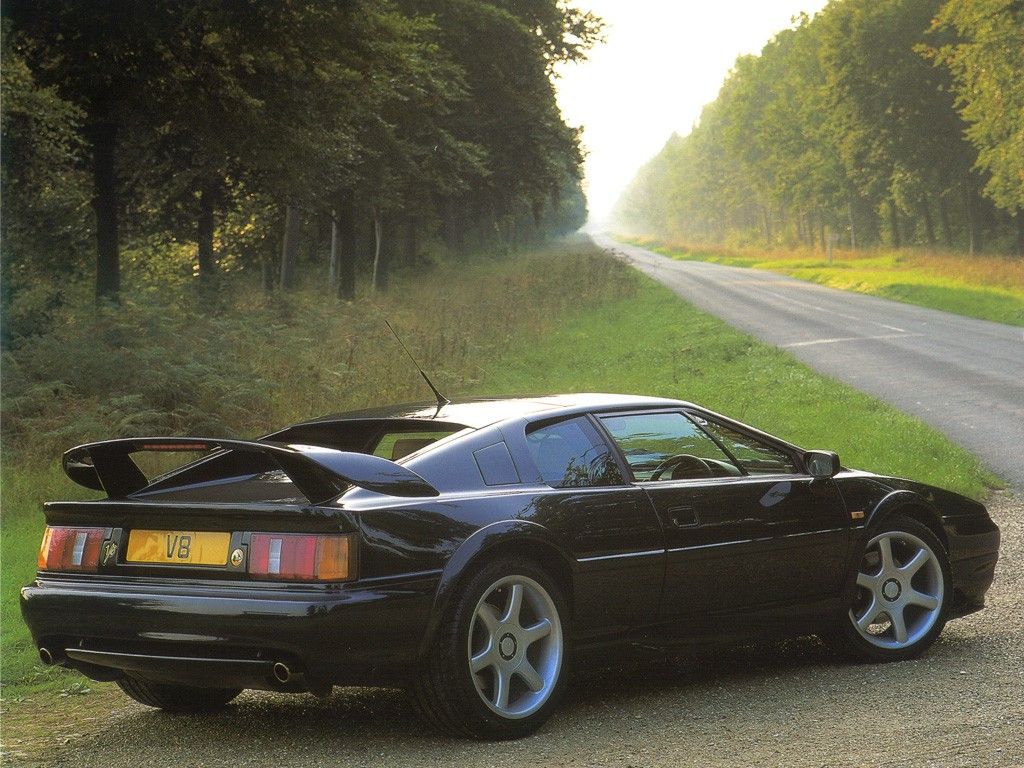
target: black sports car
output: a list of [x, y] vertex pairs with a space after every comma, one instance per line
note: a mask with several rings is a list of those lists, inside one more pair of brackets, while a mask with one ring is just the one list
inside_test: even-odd
[[[569, 395], [397, 407], [338, 415], [298, 424], [253, 442], [194, 438], [123, 439], [83, 445], [64, 454], [64, 470], [77, 483], [106, 492], [102, 501], [48, 503], [37, 579], [22, 590], [22, 609], [44, 662], [71, 667], [96, 680], [114, 680], [136, 701], [168, 710], [209, 710], [226, 704], [244, 688], [324, 693], [337, 684], [405, 685], [422, 716], [447, 732], [484, 739], [529, 734], [552, 712], [565, 685], [567, 666], [622, 643], [670, 644], [818, 633], [854, 657], [883, 661], [916, 657], [934, 641], [947, 620], [981, 609], [997, 560], [999, 531], [981, 504], [939, 488], [843, 468], [834, 452], [808, 451], [685, 401], [614, 395]], [[131, 455], [152, 452], [202, 452], [194, 461], [149, 481]]]

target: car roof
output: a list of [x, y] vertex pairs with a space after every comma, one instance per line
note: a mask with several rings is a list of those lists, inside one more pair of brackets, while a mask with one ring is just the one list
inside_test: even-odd
[[419, 402], [332, 414], [301, 423], [310, 424], [343, 421], [366, 420], [406, 420], [455, 425], [477, 429], [500, 422], [525, 418], [530, 419], [600, 410], [691, 405], [685, 401], [656, 397], [601, 393], [563, 394], [463, 399], [445, 404], [439, 408], [437, 402]]

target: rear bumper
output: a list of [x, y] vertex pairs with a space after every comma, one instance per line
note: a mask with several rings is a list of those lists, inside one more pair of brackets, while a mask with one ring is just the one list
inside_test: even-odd
[[954, 594], [950, 618], [956, 618], [973, 613], [984, 607], [984, 597], [994, 581], [1001, 533], [995, 523], [986, 518], [974, 518], [968, 521], [959, 521], [956, 527], [947, 527], [950, 563]]
[[[42, 575], [21, 591], [21, 609], [37, 645], [46, 648], [57, 662], [99, 679], [115, 679], [127, 671], [152, 680], [211, 685], [295, 690], [316, 689], [332, 684], [398, 682], [407, 675], [419, 649], [439, 577], [437, 573], [363, 583], [317, 587], [210, 582], [169, 583], [146, 578], [73, 577]], [[274, 678], [273, 664], [285, 663], [293, 673], [288, 684]]]

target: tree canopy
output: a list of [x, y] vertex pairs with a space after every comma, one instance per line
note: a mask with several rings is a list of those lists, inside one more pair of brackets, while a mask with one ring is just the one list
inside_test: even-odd
[[[375, 283], [383, 288], [389, 268], [416, 263], [435, 243], [452, 253], [483, 249], [508, 249], [578, 228], [587, 217], [580, 186], [581, 150], [577, 131], [566, 125], [555, 103], [553, 65], [582, 58], [602, 32], [598, 18], [557, 0], [158, 0], [142, 4], [103, 0], [12, 0], [3, 4], [3, 259], [5, 303], [41, 276], [94, 274], [97, 297], [117, 301], [127, 251], [134, 266], [161, 244], [172, 244], [196, 279], [224, 281], [228, 272], [261, 271], [268, 286], [292, 287], [303, 264], [350, 297], [357, 266], [373, 260]], [[329, 273], [323, 251], [333, 242]]]
[[952, 71], [960, 114], [968, 124], [967, 136], [977, 151], [976, 167], [988, 176], [984, 192], [1005, 211], [1024, 211], [1024, 4], [1016, 0], [974, 0], [970, 2], [949, 2], [941, 10], [935, 22], [936, 29], [954, 30], [958, 37], [933, 51], [937, 59]]
[[1024, 247], [1024, 9], [1012, 0], [833, 0], [815, 17], [802, 16], [768, 43], [759, 56], [742, 56], [689, 135], [672, 137], [659, 154], [642, 168], [621, 198], [616, 211], [617, 225], [632, 231], [695, 241], [819, 245], [834, 233], [852, 247], [877, 242], [998, 250]]

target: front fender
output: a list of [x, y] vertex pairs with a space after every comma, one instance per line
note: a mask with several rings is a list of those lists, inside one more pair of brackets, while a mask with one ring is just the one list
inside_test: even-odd
[[860, 562], [861, 554], [875, 525], [880, 524], [888, 517], [910, 506], [922, 511], [911, 516], [932, 528], [945, 545], [945, 537], [942, 524], [942, 519], [934, 505], [925, 497], [914, 491], [901, 489], [888, 492], [873, 506], [860, 527], [856, 532], [852, 543], [847, 570], [848, 575], [846, 591], [851, 600], [856, 591], [855, 584]]
[[545, 550], [558, 557], [571, 569], [573, 561], [569, 548], [548, 528], [538, 523], [526, 520], [503, 520], [486, 525], [467, 538], [450, 557], [443, 570], [439, 581], [419, 654], [421, 659], [426, 655], [435, 637], [441, 622], [456, 591], [459, 580], [492, 551], [498, 546], [523, 545]]
[[[874, 507], [866, 518], [863, 530], [865, 532], [889, 516], [896, 513], [902, 508], [912, 506], [926, 510], [931, 522], [929, 526], [939, 532], [942, 531], [942, 518], [935, 506], [930, 500], [921, 494], [914, 491], [901, 489], [893, 491], [883, 497]], [[943, 538], [940, 532], [939, 539]]]

